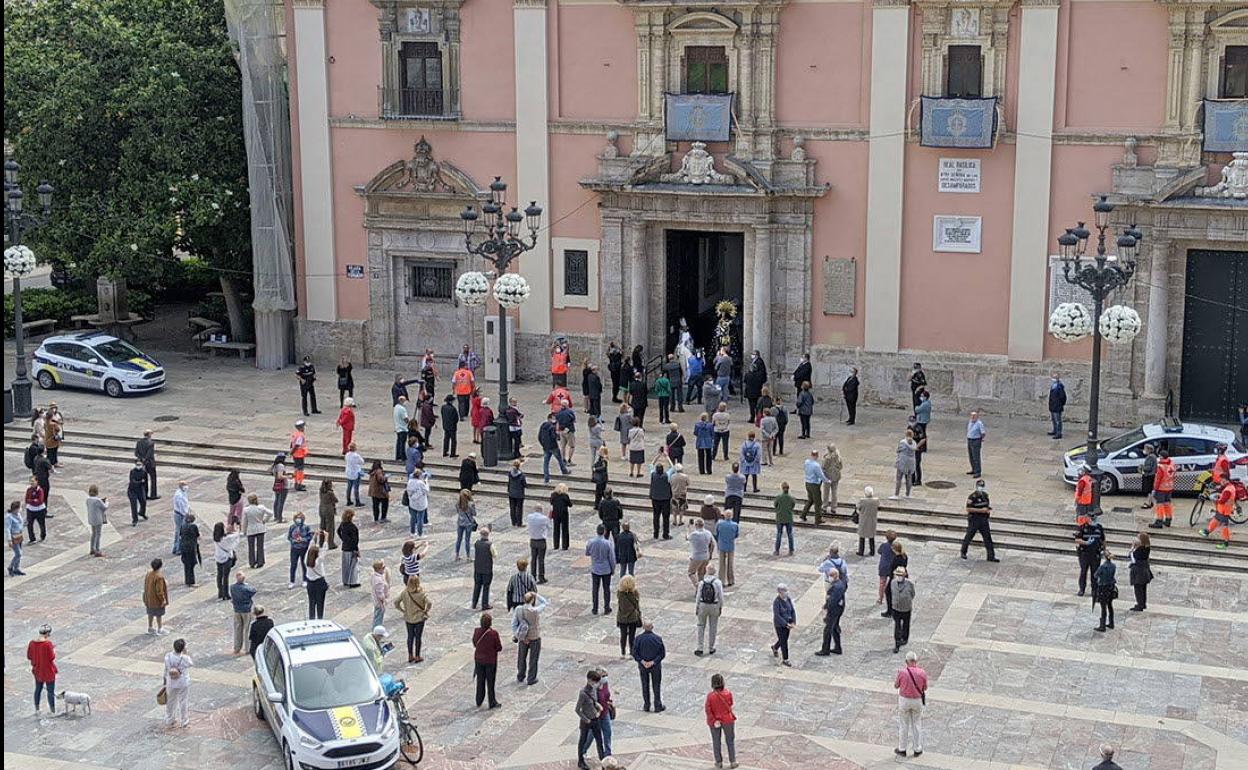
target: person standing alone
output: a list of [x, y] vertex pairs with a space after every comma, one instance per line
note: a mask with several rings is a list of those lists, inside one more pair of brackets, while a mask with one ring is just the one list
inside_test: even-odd
[[321, 413], [317, 406], [315, 387], [316, 371], [310, 356], [304, 356], [300, 365], [295, 372], [299, 384], [302, 412], [304, 416]]
[[1063, 414], [1067, 399], [1065, 387], [1058, 375], [1054, 372], [1051, 377], [1051, 382], [1048, 394], [1047, 404], [1051, 419], [1051, 431], [1046, 434], [1055, 439], [1061, 439], [1063, 427]]
[[905, 666], [899, 670], [894, 679], [894, 687], [898, 692], [898, 747], [894, 753], [902, 758], [906, 756], [908, 747], [912, 749], [914, 758], [922, 755], [921, 722], [922, 710], [926, 704], [926, 691], [928, 687], [928, 678], [926, 672], [918, 666], [916, 653], [908, 652], [905, 658]]
[[721, 743], [721, 737], [727, 748], [729, 768], [737, 768], [735, 745], [735, 723], [737, 719], [733, 710], [734, 701], [732, 693], [727, 689], [722, 674], [716, 673], [711, 676], [711, 690], [705, 699], [704, 710], [711, 734], [714, 759], [716, 768], [723, 768], [723, 757]]
[[981, 454], [983, 441], [986, 435], [986, 429], [983, 422], [979, 418], [978, 411], [972, 411], [969, 416], [966, 433], [967, 445], [970, 470], [966, 474], [978, 479], [982, 474]]

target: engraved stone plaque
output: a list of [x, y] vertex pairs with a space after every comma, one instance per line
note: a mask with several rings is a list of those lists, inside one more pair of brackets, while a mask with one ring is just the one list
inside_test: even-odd
[[1067, 282], [1063, 274], [1063, 261], [1060, 256], [1053, 255], [1049, 256], [1049, 313], [1060, 304], [1067, 302], [1074, 302], [1084, 305], [1090, 316], [1094, 311], [1093, 300], [1088, 292], [1081, 288]]
[[856, 284], [856, 259], [824, 259], [824, 306], [823, 311], [825, 315], [844, 315], [853, 316], [855, 312]]

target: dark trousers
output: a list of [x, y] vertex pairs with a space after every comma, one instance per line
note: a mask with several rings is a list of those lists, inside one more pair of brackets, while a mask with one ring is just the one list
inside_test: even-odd
[[725, 510], [732, 510], [732, 520], [739, 523], [742, 509], [743, 499], [734, 495], [725, 497]]
[[509, 497], [508, 499], [510, 519], [511, 525], [515, 527], [522, 526], [523, 520], [523, 509], [524, 499]]
[[265, 533], [247, 536], [249, 568], [256, 569], [264, 566], [265, 562], [264, 545], [264, 541]]
[[314, 412], [318, 412], [316, 395], [314, 386], [300, 387], [301, 403], [303, 415], [308, 415], [309, 411]]
[[415, 622], [405, 622], [407, 634], [407, 649], [409, 658], [414, 657], [420, 657], [422, 649], [423, 633], [425, 621]]
[[781, 426], [776, 436], [775, 445], [775, 454], [784, 454], [785, 426]]
[[340, 402], [340, 408], [342, 408], [345, 402], [345, 397], [354, 397], [354, 391], [353, 387], [347, 388], [338, 387]]
[[456, 394], [457, 404], [459, 416], [461, 420], [465, 419], [469, 416], [470, 402], [470, 396]]
[[541, 638], [530, 641], [520, 641], [518, 645], [517, 672], [517, 681], [526, 681], [529, 685], [537, 682], [541, 647]]
[[989, 516], [981, 515], [970, 515], [968, 519], [967, 528], [961, 546], [961, 555], [965, 557], [976, 534], [981, 535], [987, 554], [988, 559], [995, 559], [994, 546], [990, 530]]
[[309, 582], [307, 587], [309, 606], [309, 610], [308, 615], [309, 619], [323, 619], [324, 613], [325, 598], [328, 590], [328, 584], [326, 578], [318, 578]]
[[444, 429], [442, 452], [442, 456], [454, 456], [457, 452], [457, 435], [455, 431], [451, 430], [449, 431]]
[[649, 668], [639, 665], [644, 709], [650, 709], [652, 701], [656, 708], [663, 706], [661, 693], [662, 675], [661, 663]]
[[565, 513], [556, 513], [553, 520], [554, 525], [553, 530], [553, 539], [552, 548], [557, 549], [569, 550], [569, 516]]
[[580, 734], [578, 742], [578, 763], [584, 764], [585, 754], [592, 742], [595, 742], [599, 759], [605, 757], [601, 720], [596, 719], [587, 721], [580, 721]]
[[611, 609], [610, 603], [611, 599], [611, 581], [613, 573], [609, 572], [603, 575], [592, 574], [592, 611], [596, 614], [599, 609], [599, 591], [601, 591], [605, 613], [609, 613]]
[[545, 573], [547, 542], [545, 539], [530, 539], [531, 573], [538, 582], [544, 582], [546, 578]]
[[372, 509], [375, 522], [385, 521], [388, 515], [389, 499], [386, 497], [372, 497]]
[[476, 662], [474, 666], [474, 677], [476, 681], [476, 697], [475, 702], [478, 707], [484, 703], [488, 692], [488, 704], [492, 707], [498, 703], [495, 694], [495, 682], [497, 670], [497, 664], [488, 664]]
[[28, 539], [31, 543], [36, 541], [35, 532], [35, 525], [38, 524], [40, 535], [39, 539], [46, 540], [46, 509], [39, 511], [27, 511], [27, 525]]
[[652, 500], [653, 536], [657, 540], [660, 536], [660, 526], [662, 531], [662, 536], [665, 540], [670, 537], [670, 531], [669, 527], [670, 523], [671, 503], [670, 499], [665, 500]]
[[408, 431], [396, 431], [395, 454], [394, 460], [399, 461], [406, 461], [406, 447], [408, 436]]
[[619, 393], [621, 385], [619, 373], [612, 371], [610, 374], [612, 400], [615, 404], [620, 402]]
[[810, 438], [811, 425], [810, 424], [812, 415], [798, 414], [801, 427], [801, 431], [800, 438]]
[[892, 615], [894, 622], [894, 634], [895, 646], [899, 647], [908, 643], [910, 631], [911, 611], [902, 612], [894, 609]]
[[669, 421], [670, 417], [670, 397], [659, 397], [658, 399], [659, 417], [660, 424], [666, 425]]
[[723, 448], [723, 460], [728, 461], [729, 441], [730, 433], [726, 431], [724, 432], [718, 432], [714, 433], [714, 444], [712, 450], [712, 457], [718, 454], [721, 443]]
[[[840, 612], [826, 616], [824, 625], [821, 651], [841, 651], [841, 633], [840, 622], [842, 614]], [[909, 613], [906, 614], [908, 619]]]
[[478, 607], [478, 600], [480, 600], [480, 607], [487, 608], [490, 606], [489, 595], [490, 586], [492, 581], [493, 573], [474, 573], [473, 580], [473, 586], [472, 605], [474, 609]]
[[634, 405], [634, 416], [638, 421], [639, 424], [644, 423], [644, 419], [647, 403], [644, 401]]
[[148, 490], [147, 495], [147, 499], [154, 499], [158, 497], [157, 484], [157, 470], [155, 464], [144, 464], [144, 469], [147, 475]]
[[588, 396], [589, 407], [588, 410], [590, 415], [597, 417], [601, 417], [602, 412], [601, 409], [601, 396]]
[[[875, 538], [864, 538], [860, 537], [858, 540], [858, 544], [857, 555], [864, 555], [875, 556]], [[868, 546], [869, 546], [869, 553], [865, 553]]]
[[702, 403], [702, 392], [701, 388], [702, 384], [703, 376], [693, 374], [686, 385], [686, 392], [684, 398], [684, 403], [689, 404], [698, 403]]
[[788, 645], [791, 629], [786, 626], [777, 626], [775, 628], [777, 639], [776, 643], [772, 647], [773, 651], [779, 650], [783, 660], [789, 660], [789, 649]]
[[854, 424], [856, 419], [856, 411], [857, 397], [852, 398], [846, 398], [845, 401], [848, 417], [847, 424]]
[[306, 572], [306, 560], [307, 548], [290, 548], [289, 582], [294, 584], [297, 567], [300, 571], [302, 582], [307, 580]]
[[911, 481], [914, 486], [922, 486], [922, 459], [924, 452], [920, 451], [915, 453], [915, 469], [911, 476]]
[[697, 448], [698, 464], [698, 468], [699, 474], [705, 475], [709, 475], [713, 473], [713, 449], [709, 448]]
[[1136, 602], [1135, 606], [1141, 608], [1146, 608], [1147, 604], [1147, 584], [1138, 584], [1133, 586]]
[[229, 600], [228, 587], [229, 575], [231, 566], [229, 562], [216, 562], [216, 582], [219, 600]]
[[[1078, 556], [1080, 569], [1078, 583], [1080, 594], [1086, 592], [1088, 576], [1094, 574], [1099, 565], [1099, 554], [1092, 551], [1078, 551]], [[1095, 589], [1095, 580], [1093, 580], [1093, 586]]]
[[147, 519], [146, 510], [146, 490], [141, 487], [128, 487], [127, 492], [127, 497], [130, 504], [132, 523], [137, 523], [140, 518]]
[[967, 446], [970, 469], [974, 476], [978, 476], [982, 474], [981, 456], [982, 444], [982, 438], [977, 439], [967, 439]]
[[631, 654], [633, 644], [638, 626], [635, 622], [619, 625], [620, 637], [620, 645], [621, 655], [626, 655]]
[[181, 559], [184, 567], [184, 581], [187, 586], [195, 586], [195, 577], [194, 572], [198, 561], [197, 554], [192, 551], [184, 550], [181, 555]]
[[1101, 610], [1100, 621], [1101, 627], [1114, 628], [1114, 616], [1113, 599], [1109, 598], [1099, 602]]
[[749, 410], [749, 422], [754, 423], [758, 413], [758, 405], [759, 397], [747, 397], [747, 402]]

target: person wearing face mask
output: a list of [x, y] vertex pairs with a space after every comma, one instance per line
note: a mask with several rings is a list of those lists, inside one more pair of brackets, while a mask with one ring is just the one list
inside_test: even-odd
[[967, 528], [961, 546], [961, 558], [966, 559], [969, 546], [977, 533], [981, 535], [987, 554], [987, 561], [992, 562], [1001, 561], [995, 557], [994, 546], [990, 529], [990, 520], [991, 508], [989, 496], [986, 490], [986, 484], [982, 479], [977, 481], [974, 491], [968, 497], [965, 509], [967, 516]]
[[1062, 439], [1062, 419], [1065, 405], [1067, 401], [1067, 396], [1065, 388], [1059, 376], [1055, 373], [1051, 377], [1051, 383], [1048, 395], [1048, 409], [1051, 418], [1052, 430], [1046, 434], [1055, 439]]
[[293, 589], [295, 585], [296, 568], [302, 569], [302, 582], [306, 583], [307, 577], [306, 555], [311, 544], [313, 533], [310, 527], [305, 524], [305, 516], [303, 512], [297, 512], [293, 518], [293, 522], [288, 529], [287, 538], [290, 545], [290, 564], [288, 589]]

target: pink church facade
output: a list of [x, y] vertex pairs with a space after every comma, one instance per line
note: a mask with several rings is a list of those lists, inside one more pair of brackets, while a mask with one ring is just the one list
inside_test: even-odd
[[1117, 301], [1138, 309], [1145, 327], [1133, 342], [1108, 348], [1104, 381], [1113, 420], [1158, 416], [1169, 393], [1187, 416], [1225, 419], [1248, 395], [1248, 318], [1223, 301], [1248, 284], [1248, 154], [1234, 164], [1232, 151], [1248, 148], [1248, 10], [1242, 3], [1073, 0], [698, 0], [287, 0], [300, 352], [410, 369], [427, 346], [447, 357], [467, 342], [490, 353], [496, 308], [466, 308], [452, 291], [460, 273], [487, 267], [465, 251], [459, 211], [477, 204], [496, 175], [508, 183], [509, 206], [537, 201], [545, 210], [537, 245], [516, 262], [534, 293], [513, 317], [515, 364], [522, 379], [544, 375], [551, 339], [567, 337], [577, 363], [584, 354], [602, 362], [608, 341], [645, 347], [647, 357], [671, 350], [681, 318], [708, 349], [716, 302], [733, 300], [741, 346], [760, 350], [778, 380], [809, 350], [818, 385], [840, 384], [850, 366], [860, 367], [867, 398], [902, 399], [911, 362], [923, 361], [935, 393], [950, 407], [1041, 414], [1050, 371], [1064, 375], [1078, 414], [1085, 404], [1088, 343], [1064, 344], [1046, 334], [1052, 304], [1082, 298], [1062, 283], [1055, 236], [1091, 216], [1093, 197], [1104, 193], [1115, 205], [1111, 238], [1133, 222], [1144, 232], [1136, 278]]

